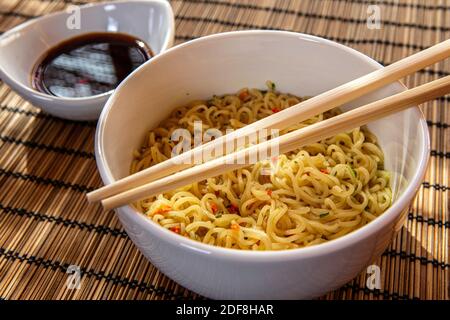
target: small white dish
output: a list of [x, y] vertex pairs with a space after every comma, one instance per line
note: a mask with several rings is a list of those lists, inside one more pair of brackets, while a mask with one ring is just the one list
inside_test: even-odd
[[79, 7], [79, 28], [68, 28], [67, 20], [70, 26], [78, 26], [74, 22], [76, 12], [72, 9], [51, 14], [26, 22], [4, 33], [0, 38], [0, 78], [25, 99], [50, 114], [63, 118], [75, 120], [96, 120], [112, 91], [97, 95], [79, 98], [72, 98], [58, 97], [39, 92], [33, 88], [31, 84], [32, 72], [35, 65], [47, 50], [63, 41], [81, 34], [96, 32], [118, 32], [128, 34], [138, 38], [147, 43], [155, 55], [163, 52], [172, 46], [174, 38], [174, 16], [169, 3], [164, 0], [137, 0], [133, 1], [123, 1], [84, 5]]
[[[338, 239], [310, 247], [289, 250], [257, 252], [215, 247], [180, 236], [163, 228], [128, 205], [117, 209], [118, 216], [131, 239], [148, 259], [165, 274], [185, 287], [210, 298], [227, 299], [287, 299], [316, 297], [339, 287], [351, 280], [378, 258], [388, 245], [407, 217], [408, 208], [424, 176], [429, 155], [429, 136], [426, 121], [417, 106], [368, 124], [369, 128], [378, 138], [385, 155], [386, 169], [393, 173], [391, 185], [394, 198], [392, 206], [374, 221]], [[107, 103], [99, 119], [96, 135], [96, 160], [103, 182], [107, 184], [128, 175], [133, 151], [139, 147], [146, 133], [169, 115], [174, 108], [195, 99], [206, 99], [214, 94], [231, 93], [245, 86], [263, 88], [266, 80], [275, 81], [278, 90], [298, 95], [313, 96], [380, 68], [379, 64], [370, 58], [350, 48], [322, 38], [296, 33], [277, 31], [241, 31], [213, 35], [191, 41], [175, 47], [151, 60], [121, 83]], [[396, 81], [345, 106], [346, 110], [401, 92], [406, 88]]]

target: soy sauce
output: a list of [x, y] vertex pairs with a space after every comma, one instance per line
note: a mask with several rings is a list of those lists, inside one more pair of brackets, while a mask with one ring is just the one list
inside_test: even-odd
[[141, 40], [126, 34], [110, 32], [90, 33], [69, 39], [50, 49], [41, 61], [36, 64], [32, 78], [32, 84], [35, 89], [41, 92], [55, 96], [66, 97], [86, 97], [101, 94], [115, 89], [122, 80], [134, 70], [153, 56], [151, 49]]

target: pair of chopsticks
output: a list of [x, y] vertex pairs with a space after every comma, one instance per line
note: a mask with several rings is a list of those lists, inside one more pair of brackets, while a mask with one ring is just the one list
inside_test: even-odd
[[[87, 197], [89, 202], [100, 201], [106, 211], [146, 197], [152, 196], [221, 174], [233, 170], [248, 166], [248, 159], [255, 159], [255, 155], [260, 154], [277, 147], [280, 153], [285, 153], [299, 148], [303, 146], [335, 135], [408, 108], [450, 93], [450, 76], [445, 77], [374, 102], [304, 128], [293, 131], [281, 136], [217, 158], [194, 167], [194, 159], [202, 159], [201, 154], [210, 154], [219, 146], [224, 146], [226, 142], [248, 137], [258, 130], [269, 133], [271, 128], [281, 130], [319, 114], [344, 104], [410, 74], [449, 57], [450, 53], [450, 40], [447, 40], [408, 57], [309, 99], [198, 147], [89, 193]], [[245, 159], [245, 161], [236, 161], [236, 159]]]

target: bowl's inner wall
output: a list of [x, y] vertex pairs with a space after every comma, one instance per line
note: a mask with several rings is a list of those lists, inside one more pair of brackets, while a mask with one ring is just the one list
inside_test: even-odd
[[[130, 34], [143, 40], [149, 45], [155, 55], [160, 53], [164, 44], [169, 38], [169, 28], [171, 21], [170, 11], [168, 11], [168, 7], [158, 2], [131, 2], [101, 4], [83, 8], [79, 15], [79, 20], [75, 20], [75, 11], [68, 9], [68, 11], [41, 18], [37, 21], [33, 21], [19, 30], [5, 34], [0, 41], [0, 64], [5, 73], [11, 78], [25, 86], [31, 86], [31, 73], [35, 65], [43, 56], [48, 49], [67, 39], [81, 34], [93, 32], [120, 32]], [[75, 21], [80, 21], [79, 25], [75, 25]]]
[[[133, 151], [141, 145], [147, 131], [166, 118], [174, 108], [195, 99], [206, 99], [215, 94], [233, 93], [243, 87], [254, 87], [264, 89], [266, 80], [274, 81], [279, 91], [304, 96], [316, 95], [378, 68], [377, 64], [368, 58], [340, 46], [292, 34], [264, 35], [248, 34], [239, 38], [224, 37], [207, 41], [200, 41], [167, 53], [150, 62], [128, 79], [112, 98], [112, 106], [105, 118], [104, 129], [100, 138], [103, 142], [101, 150], [107, 169], [115, 180], [128, 175]], [[368, 126], [378, 138], [385, 155], [386, 169], [393, 172], [392, 185], [395, 199], [401, 194], [407, 184], [411, 179], [417, 171], [425, 143], [423, 131], [419, 130], [420, 112], [413, 108], [372, 123]], [[383, 88], [348, 105], [344, 109], [349, 109], [386, 96], [402, 91], [403, 87], [397, 83]]]

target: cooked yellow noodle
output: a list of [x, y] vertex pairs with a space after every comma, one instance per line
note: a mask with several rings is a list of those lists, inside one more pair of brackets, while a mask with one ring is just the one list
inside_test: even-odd
[[[228, 248], [258, 250], [280, 250], [314, 245], [343, 236], [368, 223], [384, 212], [390, 206], [392, 195], [389, 183], [389, 174], [383, 170], [383, 154], [374, 135], [362, 127], [304, 147], [296, 151], [279, 156], [275, 170], [268, 175], [263, 175], [263, 169], [271, 168], [268, 160], [212, 178], [136, 203], [137, 207], [155, 222], [186, 237], [209, 244]], [[134, 151], [131, 174], [170, 158], [172, 150], [177, 144], [169, 138], [175, 129], [184, 128], [189, 130], [193, 142], [195, 121], [203, 121], [202, 132], [213, 127], [224, 133], [228, 129], [237, 129], [300, 102], [302, 98], [270, 90], [242, 89], [236, 95], [214, 96], [210, 101], [197, 101], [175, 110], [168, 119], [162, 122], [159, 127], [149, 132], [140, 150]], [[280, 132], [282, 134], [317, 122], [336, 115], [340, 110], [334, 110], [314, 117]]]

